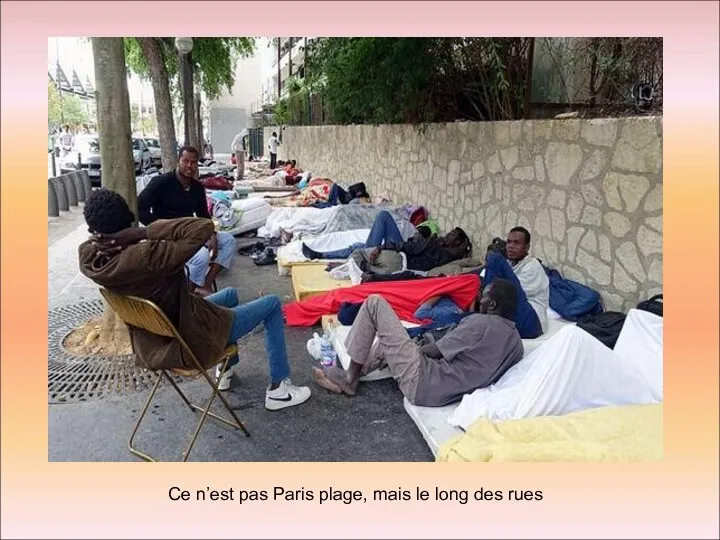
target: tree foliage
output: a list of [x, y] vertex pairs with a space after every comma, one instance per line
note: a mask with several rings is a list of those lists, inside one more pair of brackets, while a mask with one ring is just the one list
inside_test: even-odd
[[274, 122], [281, 124], [302, 125], [322, 123], [322, 119], [325, 113], [321, 95], [318, 91], [317, 82], [312, 79], [304, 78], [290, 77], [285, 82], [283, 95], [274, 106]]
[[86, 105], [79, 96], [72, 94], [62, 94], [50, 80], [48, 83], [48, 128], [57, 128], [64, 124], [67, 124], [75, 126], [88, 123], [93, 120], [88, 113]]
[[62, 104], [61, 104], [59, 92], [54, 84], [50, 80], [48, 83], [48, 125], [50, 129], [59, 127], [61, 123], [61, 114]]
[[[632, 85], [642, 81], [651, 83], [659, 95], [658, 103], [662, 103], [662, 39], [652, 38], [523, 38], [519, 37], [485, 38], [452, 37], [448, 38], [374, 38], [320, 38], [312, 41], [306, 53], [306, 87], [319, 91], [327, 105], [330, 122], [343, 124], [362, 123], [417, 123], [465, 120], [514, 120], [529, 114], [534, 89], [548, 90], [561, 99], [560, 104], [593, 106], [601, 101], [627, 105]], [[536, 43], [554, 40], [573, 42], [559, 66], [555, 61], [539, 75], [541, 80], [534, 81], [538, 60]], [[295, 99], [301, 92], [288, 91], [278, 105], [275, 115], [292, 123], [299, 117], [304, 118], [299, 109], [313, 101]], [[569, 84], [582, 85], [580, 91], [568, 91]]]
[[[211, 99], [218, 98], [224, 90], [231, 91], [235, 81], [235, 70], [238, 59], [253, 54], [255, 47], [255, 39], [248, 37], [231, 37], [209, 38], [193, 38], [193, 47], [191, 55], [198, 83], [207, 96]], [[150, 74], [148, 63], [141, 50], [136, 38], [125, 38], [126, 61], [129, 69], [142, 78], [148, 79]], [[171, 82], [171, 89], [175, 94], [178, 85], [175, 81], [179, 71], [178, 56], [174, 43], [174, 38], [164, 37], [159, 39], [163, 46], [165, 62]]]
[[341, 123], [411, 123], [449, 121], [459, 118], [498, 120], [516, 118], [522, 108], [522, 89], [525, 78], [529, 38], [460, 38], [320, 38], [308, 52], [308, 72], [314, 77], [322, 76], [323, 94], [327, 99], [333, 121]]
[[320, 84], [327, 99], [333, 120], [342, 123], [393, 123], [407, 121], [433, 120], [431, 111], [425, 106], [430, 98], [430, 81], [433, 68], [428, 39], [416, 38], [325, 38], [316, 42], [309, 53], [307, 72]]

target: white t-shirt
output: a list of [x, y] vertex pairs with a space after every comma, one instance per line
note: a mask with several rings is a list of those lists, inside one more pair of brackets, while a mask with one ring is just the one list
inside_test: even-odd
[[65, 132], [61, 135], [60, 139], [62, 146], [68, 148], [72, 148], [74, 145], [74, 135], [69, 132]]
[[514, 266], [511, 265], [527, 296], [528, 301], [536, 312], [540, 321], [543, 331], [546, 332], [548, 327], [548, 321], [547, 310], [549, 306], [549, 279], [542, 266], [536, 258], [528, 255], [520, 261]]
[[280, 144], [277, 138], [272, 136], [269, 140], [268, 144], [270, 151], [270, 153], [277, 154], [277, 150], [278, 144]]
[[242, 143], [243, 143], [243, 138], [249, 134], [246, 128], [236, 135], [231, 144], [231, 148], [232, 152], [244, 150]]

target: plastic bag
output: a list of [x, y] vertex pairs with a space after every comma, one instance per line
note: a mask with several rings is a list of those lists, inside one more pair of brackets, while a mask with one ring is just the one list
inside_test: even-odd
[[307, 342], [306, 347], [308, 352], [314, 359], [319, 361], [321, 358], [321, 352], [322, 338], [315, 332], [312, 338]]
[[361, 283], [362, 271], [353, 259], [349, 259], [348, 262], [332, 269], [329, 273], [333, 279], [341, 280], [345, 280], [349, 279], [353, 285], [357, 285]]

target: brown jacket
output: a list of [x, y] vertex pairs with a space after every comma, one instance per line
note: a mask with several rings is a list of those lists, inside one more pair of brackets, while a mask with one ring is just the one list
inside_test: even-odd
[[[185, 264], [207, 241], [214, 230], [213, 221], [203, 218], [182, 218], [171, 220], [158, 220], [147, 227], [147, 240], [128, 247], [118, 254], [110, 257], [100, 255], [89, 240], [79, 246], [80, 271], [99, 285], [117, 294], [137, 296], [152, 301], [163, 310], [203, 366], [210, 367], [219, 360], [229, 338], [233, 317], [231, 310], [215, 305], [191, 293], [185, 273]], [[130, 328], [130, 337], [139, 366], [154, 369], [179, 367], [194, 368], [176, 340], [160, 336], [135, 328]]]

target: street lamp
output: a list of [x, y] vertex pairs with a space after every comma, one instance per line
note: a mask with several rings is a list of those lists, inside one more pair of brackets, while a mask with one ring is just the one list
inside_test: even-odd
[[189, 59], [189, 55], [193, 48], [193, 39], [190, 37], [177, 37], [175, 40], [175, 46], [180, 54], [180, 70], [182, 85], [183, 102], [184, 112], [184, 145], [189, 147], [191, 140], [191, 130], [194, 107], [193, 98], [193, 77], [192, 66]]
[[177, 37], [175, 40], [175, 47], [181, 54], [186, 55], [192, 51], [193, 47], [193, 39], [190, 37]]

